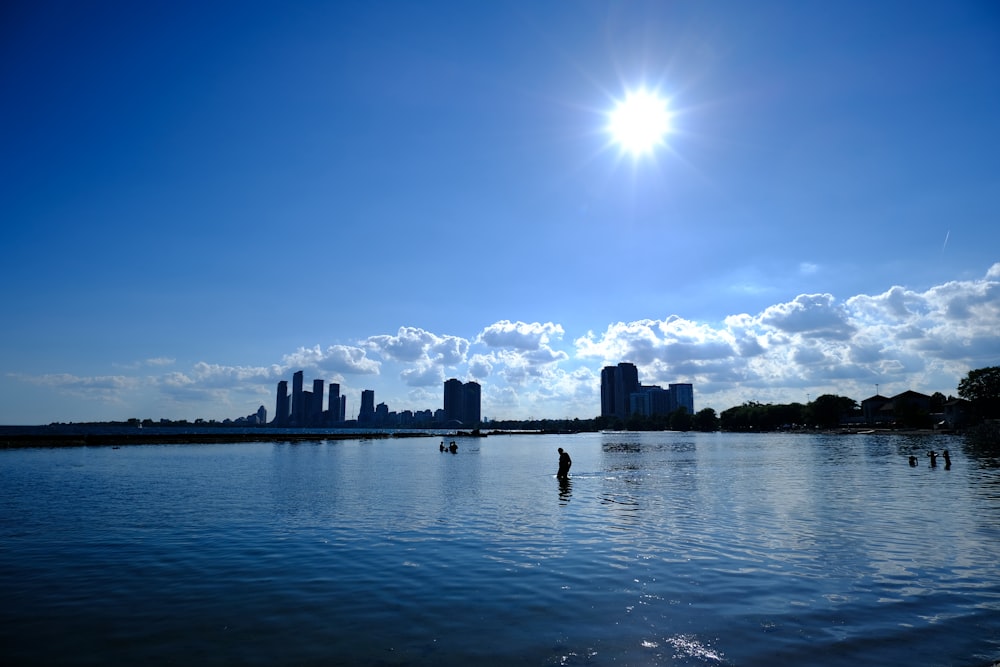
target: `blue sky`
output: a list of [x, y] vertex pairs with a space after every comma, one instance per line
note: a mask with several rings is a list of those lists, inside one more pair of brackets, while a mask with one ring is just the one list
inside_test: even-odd
[[[604, 2], [569, 0], [507, 3], [13, 2], [0, 11], [0, 214], [4, 218], [0, 292], [0, 423], [21, 424], [131, 418], [226, 418], [274, 408], [274, 386], [297, 370], [340, 384], [355, 415], [363, 388], [394, 410], [440, 408], [445, 378], [475, 379], [483, 385], [483, 415], [492, 418], [592, 417], [599, 413], [599, 368], [632, 360], [645, 383], [693, 382], [696, 408], [726, 409], [747, 400], [785, 402], [834, 393], [860, 398], [909, 390], [951, 393], [968, 370], [1000, 363], [1000, 10], [991, 2]], [[608, 114], [629, 91], [645, 88], [670, 101], [672, 131], [655, 152], [634, 159], [611, 141]]]

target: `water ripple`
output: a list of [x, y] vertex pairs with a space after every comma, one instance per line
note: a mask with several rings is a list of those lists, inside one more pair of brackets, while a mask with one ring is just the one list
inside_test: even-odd
[[[0, 451], [5, 494], [0, 499], [0, 638], [7, 664], [87, 665], [94, 664], [416, 664], [717, 665], [988, 664], [1000, 656], [1000, 495], [996, 468], [980, 464], [953, 442], [953, 469], [909, 468], [905, 456], [924, 447], [922, 441], [858, 437], [667, 434], [496, 437], [461, 444], [458, 455], [441, 456], [434, 441], [360, 441]], [[570, 481], [554, 480], [555, 448], [571, 450], [575, 472]]]

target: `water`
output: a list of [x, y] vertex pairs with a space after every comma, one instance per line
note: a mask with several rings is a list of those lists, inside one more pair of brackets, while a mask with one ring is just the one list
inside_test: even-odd
[[[520, 435], [458, 440], [458, 454], [439, 453], [437, 439], [0, 450], [0, 663], [7, 665], [661, 665], [989, 665], [1000, 657], [1000, 466], [954, 439], [864, 435], [848, 436], [623, 433], [564, 436]], [[575, 459], [568, 484], [554, 478], [560, 445]], [[930, 468], [924, 452], [950, 448], [954, 466]], [[921, 458], [915, 469], [905, 461], [912, 452]]]

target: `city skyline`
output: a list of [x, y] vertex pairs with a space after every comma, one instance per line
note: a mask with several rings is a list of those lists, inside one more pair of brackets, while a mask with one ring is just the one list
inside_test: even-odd
[[349, 418], [347, 395], [340, 392], [340, 383], [328, 382], [320, 378], [313, 378], [311, 391], [306, 389], [304, 370], [297, 370], [292, 377], [292, 389], [289, 393], [287, 380], [278, 380], [274, 401], [275, 408], [271, 421], [266, 420], [266, 408], [262, 405], [255, 414], [245, 418], [259, 425], [267, 424], [278, 427], [313, 428], [341, 426], [345, 425], [390, 427], [441, 426], [478, 427], [481, 422], [481, 389], [479, 384], [472, 381], [464, 383], [453, 377], [443, 383], [441, 407], [418, 410], [391, 410], [386, 402], [376, 403], [374, 389], [361, 389], [359, 406], [356, 418]]
[[0, 424], [227, 417], [274, 409], [275, 384], [298, 370], [334, 383], [354, 402], [364, 388], [398, 411], [436, 406], [447, 377], [480, 383], [485, 416], [495, 419], [593, 418], [600, 407], [601, 368], [629, 359], [649, 384], [691, 383], [697, 407], [721, 411], [747, 401], [787, 403], [827, 393], [859, 397], [915, 390], [952, 394], [968, 370], [1000, 364], [1000, 128], [1000, 11], [979, 2], [707, 3], [679, 2], [343, 3], [80, 4], [42, 0], [9, 6], [0, 25], [0, 84], [11, 102], [0, 109], [0, 206], [5, 224], [0, 293], [7, 315], [0, 330]]

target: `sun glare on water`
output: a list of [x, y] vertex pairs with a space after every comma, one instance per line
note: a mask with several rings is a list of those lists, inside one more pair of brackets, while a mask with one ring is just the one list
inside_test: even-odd
[[625, 151], [637, 157], [650, 152], [664, 143], [664, 138], [671, 130], [671, 115], [668, 109], [668, 101], [654, 93], [646, 90], [639, 90], [627, 94], [624, 100], [620, 101], [610, 116], [609, 130], [615, 142]]

